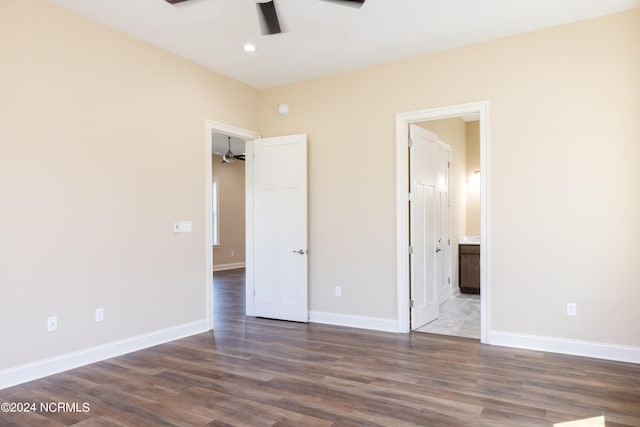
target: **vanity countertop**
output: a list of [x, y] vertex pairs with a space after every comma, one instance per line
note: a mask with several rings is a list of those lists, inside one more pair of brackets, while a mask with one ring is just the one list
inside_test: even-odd
[[480, 236], [459, 236], [458, 241], [459, 244], [472, 245], [480, 245]]

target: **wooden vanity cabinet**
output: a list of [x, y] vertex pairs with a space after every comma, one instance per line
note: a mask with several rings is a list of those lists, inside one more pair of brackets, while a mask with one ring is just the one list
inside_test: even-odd
[[480, 294], [480, 245], [459, 244], [459, 285], [461, 293], [467, 293]]

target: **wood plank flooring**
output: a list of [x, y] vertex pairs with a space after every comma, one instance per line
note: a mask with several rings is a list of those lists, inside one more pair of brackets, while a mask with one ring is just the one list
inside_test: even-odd
[[421, 333], [397, 334], [321, 325], [283, 322], [244, 316], [244, 270], [234, 270], [215, 274], [215, 331], [158, 346], [0, 391], [0, 402], [45, 402], [89, 403], [90, 410], [22, 413], [0, 413], [0, 426], [279, 426], [546, 426], [561, 422], [604, 416], [607, 426], [640, 426], [640, 365], [481, 345], [477, 340]]

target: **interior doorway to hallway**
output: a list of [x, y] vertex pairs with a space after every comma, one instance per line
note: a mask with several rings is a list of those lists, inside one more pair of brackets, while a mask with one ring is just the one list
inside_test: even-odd
[[[222, 154], [221, 164], [226, 165], [235, 161], [246, 161], [240, 172], [240, 179], [244, 177], [244, 184], [235, 192], [245, 204], [228, 215], [240, 220], [239, 226], [245, 234], [241, 251], [244, 255], [245, 281], [245, 314], [283, 320], [308, 321], [307, 244], [307, 138], [305, 134], [261, 138], [258, 134], [215, 122], [206, 121], [205, 155], [206, 178], [205, 210], [206, 220], [207, 274], [207, 310], [209, 327], [213, 329], [213, 289], [214, 243], [217, 227], [214, 202], [217, 198], [216, 189], [225, 185], [214, 179], [214, 170], [223, 171], [221, 167], [215, 168], [214, 150]], [[212, 147], [220, 137], [228, 141], [226, 148], [216, 150]], [[244, 150], [233, 151], [231, 145], [232, 138], [241, 140]], [[224, 250], [222, 217], [220, 220], [220, 240], [216, 246]], [[233, 262], [225, 264], [230, 268], [238, 268], [240, 263]], [[232, 255], [234, 248], [227, 248], [225, 255]], [[224, 198], [220, 189], [220, 202]]]
[[[480, 165], [479, 184], [480, 205], [478, 223], [479, 227], [477, 239], [482, 250], [480, 254], [479, 338], [482, 342], [486, 341], [488, 318], [489, 285], [487, 281], [487, 258], [488, 252], [487, 239], [487, 215], [486, 217], [488, 170], [487, 163], [488, 127], [488, 102], [474, 103], [430, 109], [398, 114], [396, 120], [397, 237], [398, 331], [407, 332], [412, 329], [411, 308], [412, 301], [411, 286], [411, 248], [410, 241], [411, 235], [410, 206], [408, 202], [409, 182], [409, 125], [428, 122], [433, 125], [440, 121], [455, 119], [477, 120], [479, 145], [479, 161]], [[457, 265], [457, 243], [461, 233], [467, 235], [464, 225], [461, 230], [459, 218], [452, 217], [451, 252], [452, 291], [450, 297], [455, 295], [459, 278], [455, 273]], [[456, 155], [454, 146], [451, 153], [454, 160]], [[452, 188], [452, 198], [456, 196]]]
[[[205, 124], [204, 135], [205, 197], [205, 218], [211, 218], [205, 222], [206, 264], [205, 274], [207, 314], [209, 329], [213, 329], [214, 318], [213, 314], [214, 306], [213, 302], [215, 297], [213, 288], [214, 252], [214, 224], [216, 220], [213, 207], [214, 197], [214, 157], [214, 151], [224, 155], [219, 157], [220, 162], [229, 149], [235, 155], [240, 155], [244, 150], [244, 142], [257, 139], [260, 135], [255, 132], [234, 127], [223, 123], [207, 120]], [[246, 254], [236, 254], [237, 249], [229, 248], [227, 255], [232, 259], [240, 255], [246, 260]], [[219, 180], [219, 176], [215, 176], [219, 192], [224, 192], [225, 183]], [[242, 142], [242, 151], [239, 146], [232, 147], [229, 138]], [[220, 248], [224, 247], [224, 240], [221, 229], [225, 224], [220, 224]], [[227, 266], [233, 267], [233, 262], [226, 262]], [[233, 161], [242, 162], [238, 158]], [[246, 197], [243, 190], [242, 198]], [[245, 250], [243, 245], [240, 251]], [[241, 227], [245, 226], [244, 220]], [[234, 252], [232, 256], [230, 251]]]
[[228, 270], [245, 267], [245, 163], [244, 159], [245, 147], [245, 140], [221, 133], [214, 132], [211, 136], [212, 146], [212, 219], [213, 271]]

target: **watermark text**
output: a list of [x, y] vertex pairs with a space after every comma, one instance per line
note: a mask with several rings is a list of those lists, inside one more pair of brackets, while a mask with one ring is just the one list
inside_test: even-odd
[[5, 413], [30, 413], [30, 412], [43, 414], [50, 413], [87, 413], [91, 411], [90, 403], [86, 402], [5, 402], [0, 403], [0, 412]]

